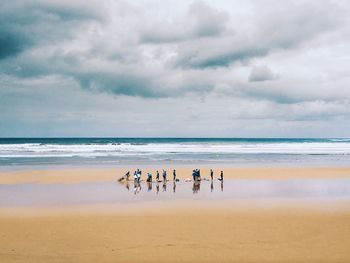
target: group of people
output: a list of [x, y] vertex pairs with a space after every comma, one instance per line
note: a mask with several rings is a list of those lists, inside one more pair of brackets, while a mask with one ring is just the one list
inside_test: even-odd
[[[160, 180], [155, 182], [155, 183], [156, 194], [159, 194], [160, 190], [160, 185], [162, 189], [162, 193], [167, 191], [167, 182], [170, 180], [166, 181], [164, 181]], [[136, 173], [137, 175], [136, 179], [133, 182], [133, 191], [135, 195], [140, 193], [142, 188], [142, 186], [139, 180], [139, 173]], [[193, 187], [192, 188], [193, 194], [197, 194], [200, 190], [201, 186], [201, 182], [202, 181], [197, 178], [196, 179], [193, 183]], [[149, 176], [146, 181], [147, 191], [147, 192], [151, 192], [154, 187], [154, 183], [150, 180], [148, 180]], [[176, 189], [177, 183], [180, 180], [176, 178], [176, 180], [172, 182], [172, 187], [173, 193], [176, 193]], [[126, 187], [129, 192], [130, 188], [130, 185], [128, 180], [124, 182], [125, 181], [121, 180], [119, 181]], [[214, 180], [211, 180], [210, 189], [212, 193], [214, 189]], [[223, 191], [223, 180], [220, 180], [222, 178], [217, 179], [221, 181], [221, 191]], [[161, 184], [159, 183], [162, 182]]]
[[[160, 178], [160, 174], [158, 170], [156, 172], [156, 182], [165, 182], [169, 181], [167, 177], [167, 171], [163, 169], [162, 170], [162, 181]], [[200, 169], [196, 169], [192, 171], [192, 177], [194, 182], [203, 180], [202, 179], [201, 177], [201, 173]], [[140, 184], [142, 172], [140, 169], [138, 169], [134, 171], [134, 181], [136, 181]], [[129, 181], [130, 179], [130, 171], [127, 171], [124, 176], [123, 176], [117, 180], [119, 181]], [[146, 182], [148, 182], [152, 183], [153, 181], [153, 176], [151, 172], [148, 172]], [[174, 183], [180, 181], [178, 180], [175, 168], [172, 173]], [[224, 179], [224, 175], [222, 170], [218, 179], [218, 180], [223, 181]], [[213, 182], [214, 179], [214, 173], [212, 169], [210, 169], [210, 177]], [[186, 181], [190, 181], [190, 179], [186, 179]], [[209, 180], [206, 178], [204, 178], [204, 180]]]
[[[194, 169], [192, 173], [193, 181], [200, 181], [201, 179], [201, 174], [200, 169]], [[213, 182], [214, 179], [214, 173], [212, 169], [210, 169], [210, 177]], [[223, 171], [220, 172], [220, 178], [219, 176], [218, 180], [223, 181], [224, 178]]]

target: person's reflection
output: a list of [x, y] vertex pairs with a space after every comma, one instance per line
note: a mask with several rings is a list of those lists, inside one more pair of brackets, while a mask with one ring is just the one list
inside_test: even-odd
[[134, 181], [134, 193], [135, 195], [139, 193], [141, 190], [141, 186], [140, 182], [136, 179]]
[[133, 186], [134, 191], [135, 196], [137, 194], [138, 184], [137, 180], [135, 178], [134, 183], [134, 188]]
[[167, 184], [166, 181], [167, 180], [163, 181], [163, 187], [162, 185], [163, 192], [166, 192], [167, 188]]
[[194, 194], [195, 194], [199, 192], [200, 190], [200, 182], [202, 181], [194, 181], [193, 184], [193, 189], [192, 187], [193, 193]]
[[213, 181], [211, 181], [211, 192], [213, 192], [214, 186], [213, 185]]
[[152, 182], [147, 182], [147, 188], [148, 186], [147, 190], [148, 192], [152, 191]]
[[221, 181], [221, 189], [222, 193], [224, 189], [223, 182], [224, 181]]
[[126, 187], [126, 188], [129, 192], [130, 188], [129, 181], [124, 181], [126, 182], [123, 181], [119, 181], [119, 185], [120, 184]]
[[156, 194], [160, 193], [159, 192], [159, 182], [157, 180], [156, 187]]
[[174, 180], [173, 185], [173, 193], [176, 193], [176, 182]]

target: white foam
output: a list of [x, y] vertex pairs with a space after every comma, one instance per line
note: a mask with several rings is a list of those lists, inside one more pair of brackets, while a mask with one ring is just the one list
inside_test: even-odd
[[72, 157], [76, 156], [87, 157], [122, 156], [172, 154], [323, 154], [336, 155], [341, 154], [346, 155], [350, 155], [350, 142], [345, 141], [341, 142], [292, 142], [266, 143], [214, 142], [165, 143], [133, 144], [128, 143], [114, 144], [110, 143], [106, 144], [41, 144], [36, 143], [16, 144], [0, 144], [0, 157], [6, 158], [13, 157]]

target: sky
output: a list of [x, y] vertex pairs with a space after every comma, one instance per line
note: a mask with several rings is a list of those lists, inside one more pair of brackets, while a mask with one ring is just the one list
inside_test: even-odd
[[79, 1], [62, 0], [44, 1], [13, 0], [0, 2], [0, 137], [350, 137], [350, 2], [346, 0], [320, 0], [316, 1], [286, 0], [217, 0], [213, 1], [155, 0], [124, 1], [114, 0]]

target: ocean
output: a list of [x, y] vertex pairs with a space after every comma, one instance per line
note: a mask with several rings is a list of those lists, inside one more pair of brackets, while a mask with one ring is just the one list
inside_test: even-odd
[[0, 169], [18, 169], [22, 167], [58, 166], [65, 165], [71, 166], [104, 165], [108, 166], [139, 165], [196, 165], [263, 166], [289, 165], [294, 166], [348, 166], [350, 162], [350, 139], [329, 138], [325, 139], [311, 138], [0, 138]]

